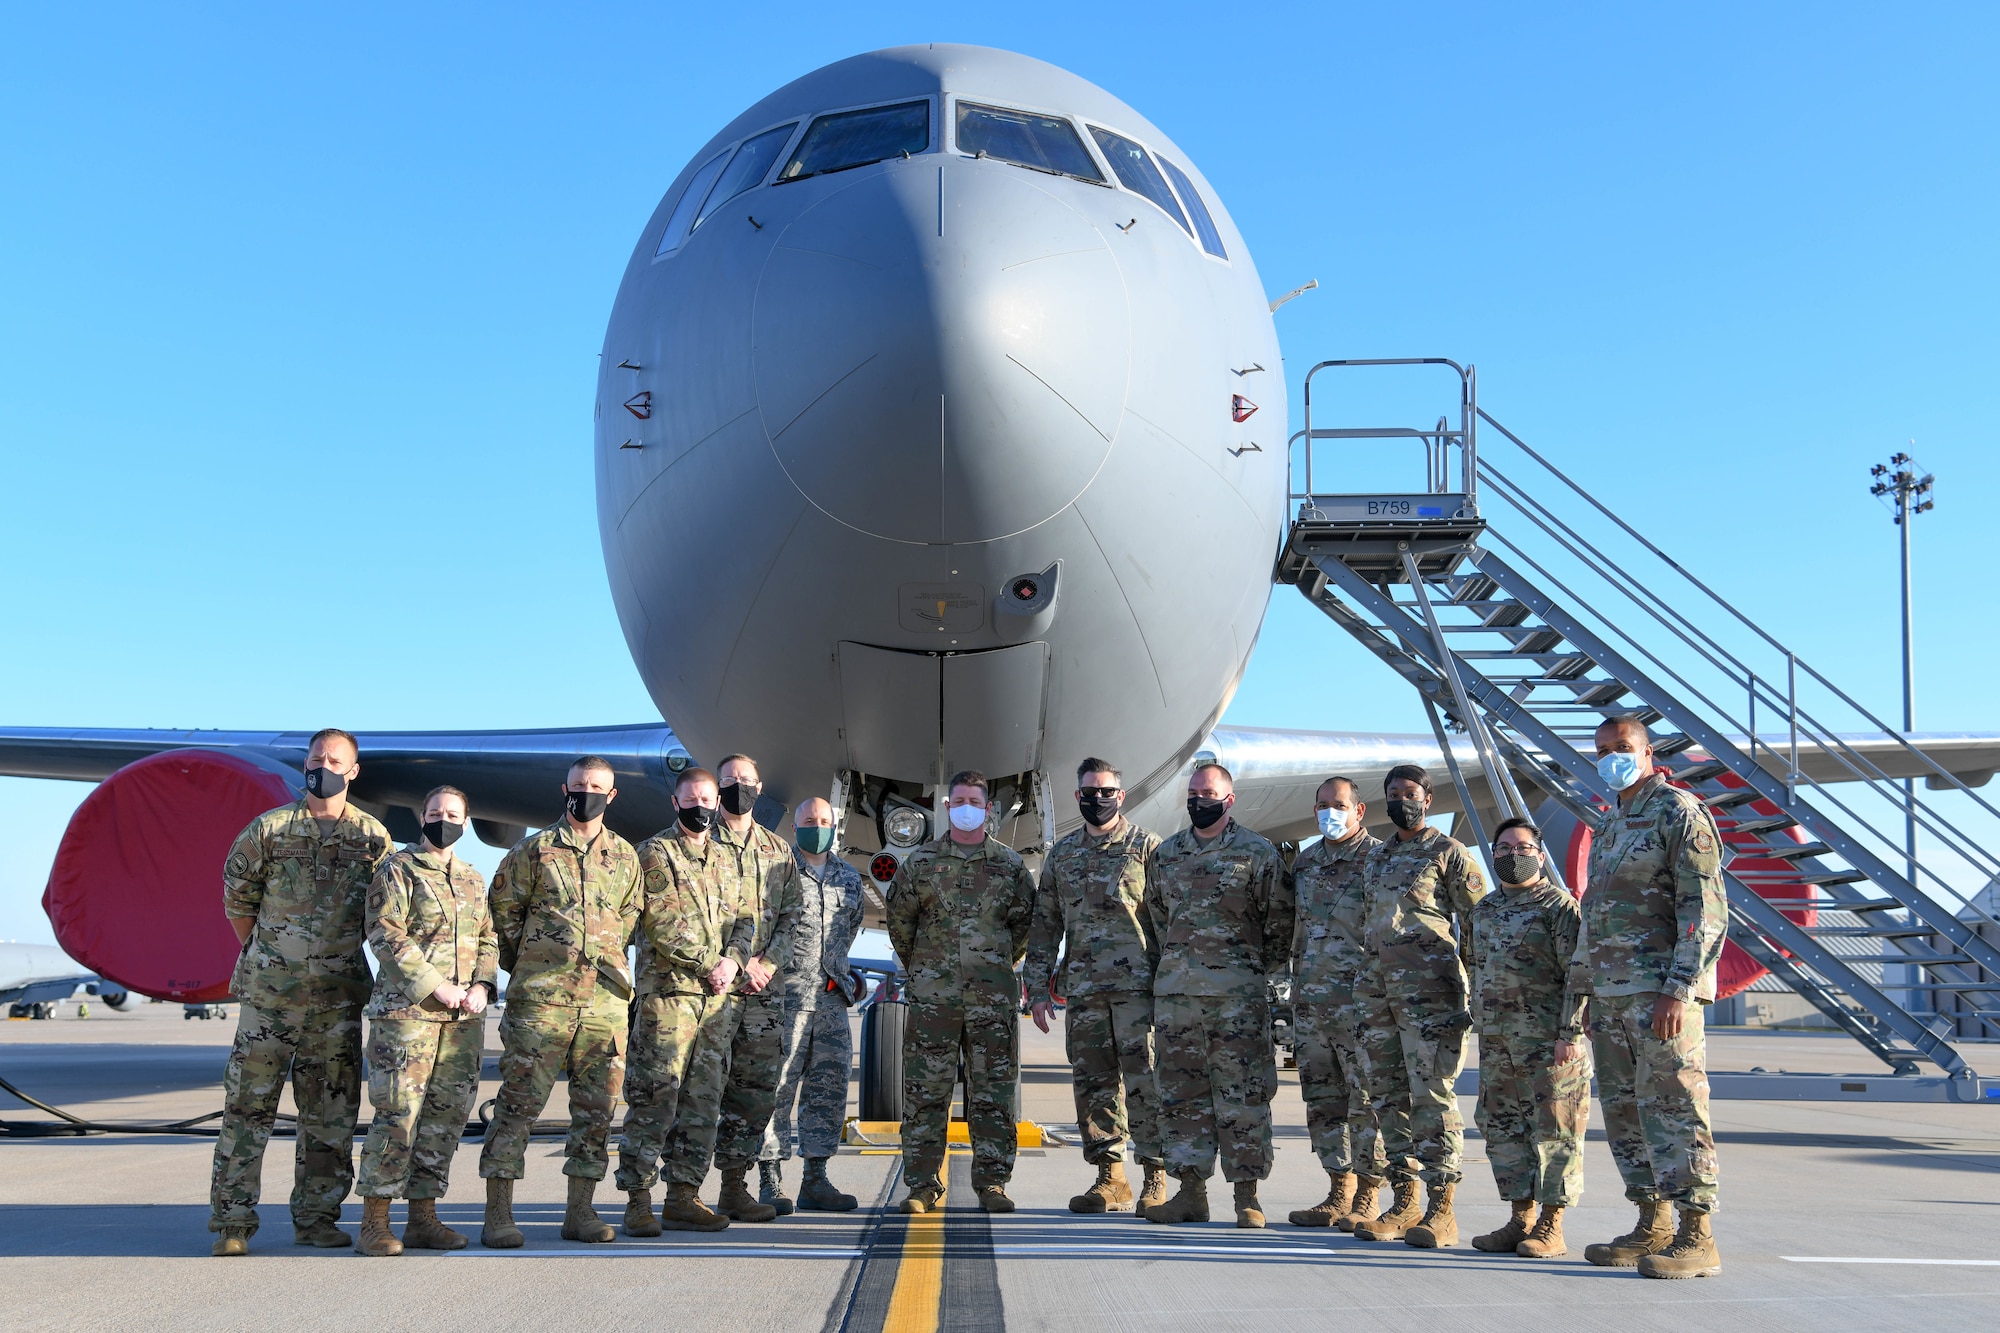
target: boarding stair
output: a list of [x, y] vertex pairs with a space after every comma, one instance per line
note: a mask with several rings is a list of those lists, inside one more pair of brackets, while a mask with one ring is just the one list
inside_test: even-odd
[[[1957, 1101], [1981, 1097], [1974, 1054], [2000, 1037], [2000, 934], [1987, 885], [2000, 884], [2000, 810], [1964, 777], [1939, 764], [1746, 616], [1479, 406], [1475, 370], [1441, 358], [1319, 362], [1306, 377], [1304, 427], [1292, 438], [1292, 523], [1275, 574], [1419, 692], [1474, 837], [1489, 856], [1488, 822], [1554, 801], [1591, 827], [1615, 807], [1615, 795], [1597, 774], [1593, 732], [1606, 717], [1636, 715], [1654, 731], [1656, 761], [1711, 808], [1723, 839], [1731, 940], [1900, 1075], [1937, 1065]], [[1395, 365], [1457, 373], [1458, 411], [1421, 427], [1326, 426], [1326, 377]], [[1393, 447], [1398, 441], [1421, 446], [1426, 480], [1421, 491], [1352, 494], [1317, 485], [1339, 461], [1328, 450]]]

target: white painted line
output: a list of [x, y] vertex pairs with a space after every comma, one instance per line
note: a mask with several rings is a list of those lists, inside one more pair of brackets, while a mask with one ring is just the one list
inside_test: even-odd
[[1341, 1253], [1335, 1249], [1302, 1245], [1201, 1245], [1179, 1244], [1112, 1244], [1094, 1245], [1086, 1243], [1073, 1245], [994, 1245], [994, 1257], [1026, 1257], [1111, 1258], [1172, 1257], [1178, 1255], [1214, 1255], [1248, 1257], [1286, 1256], [1293, 1257], [1336, 1258]]
[[2000, 1267], [2000, 1259], [1879, 1258], [1873, 1257], [1834, 1257], [1780, 1256], [1785, 1262], [1808, 1263], [1890, 1265], [1955, 1266], [1983, 1266]]
[[765, 1246], [749, 1245], [691, 1245], [645, 1246], [619, 1243], [611, 1245], [549, 1249], [490, 1250], [475, 1246], [446, 1254], [440, 1257], [486, 1259], [582, 1258], [622, 1258], [655, 1257], [799, 1259], [852, 1259], [862, 1256], [864, 1251], [858, 1248]]

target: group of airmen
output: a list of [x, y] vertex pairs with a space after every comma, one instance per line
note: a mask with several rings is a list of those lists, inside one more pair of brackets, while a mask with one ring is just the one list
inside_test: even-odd
[[[1657, 770], [1642, 721], [1615, 717], [1598, 729], [1599, 771], [1620, 795], [1596, 826], [1581, 903], [1550, 875], [1539, 829], [1513, 818], [1495, 831], [1492, 893], [1472, 851], [1428, 822], [1433, 782], [1419, 766], [1392, 768], [1383, 793], [1391, 838], [1368, 833], [1364, 795], [1352, 778], [1329, 777], [1314, 798], [1321, 837], [1292, 857], [1232, 818], [1233, 778], [1219, 763], [1198, 763], [1188, 783], [1188, 827], [1163, 840], [1126, 819], [1120, 771], [1095, 757], [1078, 769], [1079, 826], [1048, 851], [1039, 878], [991, 830], [987, 778], [960, 771], [943, 788], [947, 832], [906, 856], [885, 893], [889, 936], [904, 969], [903, 1212], [942, 1206], [951, 1097], [963, 1085], [973, 1191], [987, 1212], [1011, 1212], [1022, 1006], [1044, 1033], [1061, 1006], [1083, 1155], [1097, 1178], [1068, 1204], [1075, 1213], [1131, 1211], [1164, 1225], [1210, 1220], [1207, 1185], [1219, 1162], [1239, 1228], [1266, 1226], [1257, 1190], [1272, 1169], [1273, 983], [1289, 976], [1295, 1050], [1311, 1145], [1331, 1180], [1327, 1198], [1288, 1220], [1427, 1249], [1455, 1246], [1463, 1132], [1455, 1085], [1476, 1030], [1481, 1074], [1476, 1119], [1508, 1220], [1471, 1245], [1533, 1258], [1566, 1254], [1561, 1216], [1578, 1201], [1593, 1069], [1610, 1147], [1638, 1221], [1629, 1233], [1585, 1249], [1589, 1262], [1668, 1279], [1720, 1272], [1710, 1220], [1718, 1195], [1702, 1028], [1725, 932], [1720, 839], [1707, 808]], [[225, 910], [245, 948], [233, 984], [241, 1005], [212, 1177], [213, 1253], [242, 1255], [256, 1229], [260, 1163], [288, 1076], [299, 1116], [292, 1213], [296, 1243], [386, 1255], [467, 1245], [435, 1212], [479, 1088], [484, 1012], [507, 971], [499, 1090], [480, 1154], [486, 1247], [522, 1246], [511, 1208], [529, 1136], [560, 1071], [570, 1078], [563, 1238], [605, 1244], [618, 1232], [594, 1211], [620, 1090], [627, 1104], [615, 1177], [632, 1237], [857, 1206], [828, 1179], [846, 1111], [851, 1052], [847, 1012], [865, 992], [847, 953], [861, 922], [862, 880], [835, 851], [836, 811], [818, 798], [796, 807], [790, 843], [753, 819], [762, 777], [746, 755], [677, 775], [674, 824], [635, 848], [603, 824], [616, 785], [608, 762], [585, 756], [567, 772], [563, 818], [515, 845], [488, 884], [450, 850], [470, 820], [464, 793], [442, 786], [426, 797], [419, 840], [397, 851], [382, 825], [346, 798], [360, 761], [353, 736], [331, 728], [311, 738], [303, 799], [257, 817], [234, 844], [225, 869]], [[361, 1152], [359, 1241], [337, 1226], [353, 1174], [364, 1015], [372, 1122]], [[782, 1178], [795, 1139], [806, 1166], [795, 1204]], [[723, 1182], [713, 1209], [700, 1196], [712, 1166]], [[1144, 1172], [1136, 1197], [1123, 1165], [1128, 1148]], [[409, 1201], [400, 1240], [388, 1216], [394, 1198]]]

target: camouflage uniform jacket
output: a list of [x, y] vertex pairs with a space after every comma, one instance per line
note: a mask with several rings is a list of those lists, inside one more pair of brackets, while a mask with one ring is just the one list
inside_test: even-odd
[[[1471, 853], [1460, 842], [1429, 826], [1408, 841], [1393, 837], [1371, 851], [1364, 868], [1368, 901], [1367, 943], [1383, 976], [1427, 977], [1435, 984], [1418, 986], [1427, 992], [1455, 990], [1462, 999], [1472, 957], [1469, 935], [1474, 906], [1488, 892], [1483, 874]], [[1454, 914], [1461, 930], [1454, 930]]]
[[1364, 872], [1368, 853], [1382, 841], [1364, 830], [1338, 843], [1323, 838], [1297, 855], [1293, 871], [1297, 904], [1297, 935], [1292, 960], [1293, 994], [1302, 998], [1327, 998], [1352, 986], [1371, 958], [1366, 943], [1367, 895]]
[[[748, 956], [764, 958], [778, 973], [764, 993], [779, 994], [783, 978], [791, 968], [794, 940], [804, 905], [794, 849], [786, 841], [753, 820], [745, 835], [737, 835], [719, 818], [708, 834], [711, 843], [727, 853], [725, 873], [731, 876], [733, 889], [756, 920], [756, 931]], [[733, 989], [740, 994], [748, 992], [748, 974], [739, 977]]]
[[1059, 994], [1069, 999], [1109, 992], [1151, 993], [1156, 948], [1145, 904], [1145, 862], [1161, 839], [1123, 818], [1101, 838], [1082, 827], [1059, 840], [1046, 858], [1040, 877], [1024, 975], [1031, 1000], [1050, 995], [1059, 947], [1064, 952]]
[[445, 1007], [432, 994], [442, 983], [465, 987], [484, 982], [497, 995], [497, 943], [488, 908], [485, 882], [476, 869], [463, 860], [431, 852], [419, 844], [393, 853], [379, 869], [369, 890], [366, 907], [367, 939], [378, 965], [374, 993], [365, 1012], [368, 1017], [446, 1022], [476, 1021], [478, 1016]]
[[642, 995], [709, 995], [706, 978], [725, 957], [733, 960], [740, 970], [750, 957], [758, 919], [743, 898], [735, 876], [735, 851], [717, 844], [712, 832], [698, 846], [677, 824], [641, 843], [637, 853], [643, 876], [644, 905], [639, 924], [638, 992]]
[[1154, 995], [1267, 997], [1268, 978], [1287, 967], [1295, 926], [1296, 909], [1293, 879], [1272, 843], [1232, 820], [1214, 839], [1199, 839], [1190, 827], [1162, 840], [1146, 861], [1146, 903], [1158, 949], [1153, 988]]
[[503, 859], [492, 880], [489, 905], [498, 943], [500, 967], [509, 972], [508, 999], [579, 1007], [590, 1003], [600, 984], [617, 997], [629, 999], [635, 989], [625, 950], [641, 911], [642, 895], [638, 858], [629, 843], [606, 827], [586, 846], [563, 816], [552, 825], [521, 840]]
[[1580, 1040], [1586, 997], [1566, 994], [1566, 979], [1580, 929], [1581, 913], [1573, 897], [1546, 881], [1531, 887], [1503, 886], [1481, 900], [1472, 913], [1474, 949], [1473, 1009], [1477, 1030], [1484, 1036], [1530, 1039], [1545, 1043]]
[[1630, 800], [1602, 818], [1595, 827], [1582, 906], [1583, 930], [1574, 985], [1601, 996], [1659, 993], [1685, 1001], [1713, 1001], [1716, 993], [1715, 967], [1723, 946], [1726, 928], [1726, 900], [1721, 871], [1721, 842], [1711, 813], [1695, 794], [1670, 786], [1656, 770]]
[[349, 802], [330, 833], [323, 835], [303, 799], [257, 816], [236, 839], [224, 864], [224, 910], [229, 917], [254, 919], [255, 924], [235, 967], [231, 988], [238, 1001], [265, 1009], [313, 1010], [364, 1004], [373, 984], [363, 950], [366, 896], [373, 875], [395, 846], [381, 822]]
[[816, 870], [798, 856], [796, 867], [804, 904], [791, 945], [791, 962], [780, 987], [790, 1009], [797, 1011], [812, 1010], [832, 993], [850, 1005], [861, 999], [862, 987], [853, 977], [847, 955], [861, 926], [863, 911], [863, 884], [859, 871], [837, 855], [828, 855], [824, 866]]
[[887, 922], [891, 943], [907, 971], [909, 998], [920, 1002], [957, 1003], [967, 1000], [1018, 1004], [1020, 983], [1013, 969], [1024, 957], [1036, 893], [1032, 877], [1018, 853], [989, 835], [978, 847], [962, 847], [947, 835], [915, 849], [902, 863], [888, 889]]

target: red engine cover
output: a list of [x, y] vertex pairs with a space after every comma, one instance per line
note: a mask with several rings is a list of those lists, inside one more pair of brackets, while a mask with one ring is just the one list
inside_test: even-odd
[[164, 752], [130, 764], [103, 781], [74, 812], [58, 850], [42, 903], [64, 952], [102, 976], [141, 994], [168, 1001], [207, 1002], [225, 1000], [239, 946], [222, 908], [222, 870], [230, 845], [254, 816], [297, 798], [280, 770], [239, 755], [193, 749]]

